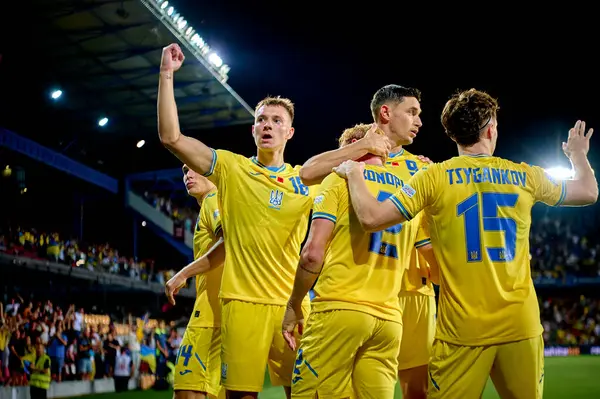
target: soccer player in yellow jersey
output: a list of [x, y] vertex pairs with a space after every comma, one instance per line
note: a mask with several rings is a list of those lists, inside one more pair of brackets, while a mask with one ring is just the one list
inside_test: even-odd
[[[370, 106], [375, 123], [363, 138], [349, 145], [313, 157], [307, 161], [301, 169], [300, 174], [305, 184], [319, 183], [331, 170], [342, 162], [349, 159], [356, 160], [368, 153], [386, 156], [386, 166], [399, 168], [395, 173], [404, 181], [408, 181], [417, 171], [426, 166], [421, 157], [412, 154], [405, 150], [403, 146], [412, 144], [422, 124], [420, 117], [421, 110], [420, 105], [421, 93], [416, 89], [390, 84], [381, 88], [374, 94]], [[398, 374], [404, 399], [420, 399], [426, 397], [428, 380], [427, 367], [434, 337], [436, 305], [434, 292], [427, 263], [413, 250], [411, 256], [410, 266], [404, 275], [400, 298], [403, 309], [403, 335], [399, 359], [399, 370]], [[378, 129], [385, 134], [378, 134]]]
[[[257, 105], [252, 133], [257, 147], [257, 156], [249, 158], [223, 150], [214, 150], [198, 140], [184, 135], [180, 132], [173, 89], [173, 74], [181, 67], [184, 57], [177, 43], [163, 49], [158, 96], [159, 133], [162, 143], [191, 169], [206, 176], [217, 186], [226, 256], [220, 292], [222, 303], [221, 334], [222, 342], [222, 364], [221, 381], [230, 398], [256, 398], [263, 387], [265, 369], [268, 364], [272, 385], [284, 386], [289, 397], [295, 353], [289, 350], [280, 332], [286, 304], [291, 292], [301, 244], [306, 234], [312, 202], [311, 190], [302, 183], [298, 174], [299, 167], [293, 167], [285, 163], [283, 157], [285, 146], [294, 134], [293, 123], [294, 107], [290, 100], [282, 98], [266, 98]], [[305, 305], [309, 306], [308, 296]]]
[[442, 123], [448, 136], [457, 143], [459, 156], [419, 171], [413, 178], [386, 201], [379, 203], [362, 180], [363, 168], [359, 162], [347, 161], [335, 170], [339, 175], [347, 177], [352, 204], [358, 219], [367, 230], [378, 230], [410, 219], [422, 210], [427, 209], [429, 231], [440, 270], [440, 294], [436, 334], [429, 366], [429, 398], [480, 398], [489, 375], [502, 398], [541, 398], [543, 393], [543, 377], [544, 351], [538, 303], [530, 274], [529, 253], [529, 234], [531, 222], [531, 208], [538, 201], [554, 206], [567, 205], [580, 206], [596, 203], [599, 187], [587, 158], [592, 130], [585, 135], [585, 123], [577, 122], [563, 147], [575, 170], [575, 180], [555, 181], [540, 168], [523, 163], [519, 164], [492, 156], [498, 135], [497, 101], [486, 93], [472, 89], [455, 95], [446, 104], [442, 114]]
[[[427, 233], [420, 232], [419, 240], [420, 216], [400, 229], [396, 226], [374, 233], [366, 233], [358, 223], [349, 203], [347, 183], [333, 172], [323, 181], [319, 195], [315, 198], [310, 233], [303, 250], [283, 325], [283, 333], [293, 350], [296, 342], [290, 334], [304, 319], [301, 308], [303, 299], [317, 278], [311, 312], [298, 352], [292, 383], [292, 398], [349, 398], [354, 392], [358, 398], [392, 399], [394, 395], [400, 339], [402, 335], [402, 312], [398, 296], [404, 271], [408, 265], [413, 247], [417, 243], [421, 250], [430, 255], [432, 251]], [[368, 155], [362, 158], [367, 165], [363, 177], [372, 194], [383, 200], [403, 184], [395, 173], [401, 170], [384, 166], [382, 157]], [[351, 144], [365, 135], [371, 125], [359, 125], [345, 130], [340, 139], [340, 146]]]
[[[196, 299], [192, 313], [180, 346], [175, 366], [174, 381], [174, 399], [203, 399], [207, 397], [217, 398], [221, 392], [220, 379], [221, 366], [220, 357], [221, 344], [220, 331], [220, 305], [218, 294], [221, 283], [222, 265], [206, 273], [196, 276]], [[216, 189], [213, 183], [184, 165], [183, 169], [184, 181], [188, 194], [196, 198], [200, 206], [200, 211], [194, 234], [194, 259], [198, 259], [217, 243], [221, 235], [221, 220], [217, 202]], [[172, 291], [182, 286], [190, 276], [185, 274], [189, 269], [184, 268], [167, 283], [167, 294], [171, 302], [174, 303]], [[220, 395], [224, 397], [224, 392]]]

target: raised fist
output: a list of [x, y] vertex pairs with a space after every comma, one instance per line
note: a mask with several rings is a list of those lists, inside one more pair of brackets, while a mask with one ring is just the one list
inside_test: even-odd
[[178, 44], [172, 43], [163, 49], [160, 70], [165, 71], [176, 72], [182, 65], [185, 58], [183, 52]]

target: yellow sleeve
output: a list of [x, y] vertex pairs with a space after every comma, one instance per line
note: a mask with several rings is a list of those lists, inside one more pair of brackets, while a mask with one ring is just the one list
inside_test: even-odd
[[209, 232], [215, 237], [218, 236], [221, 231], [220, 215], [219, 210], [217, 204], [217, 199], [215, 194], [212, 197], [206, 198], [202, 206], [199, 218], [198, 225], [197, 229], [203, 229]]
[[427, 222], [427, 218], [422, 214], [417, 216], [419, 216], [420, 222], [415, 241], [414, 247], [419, 248], [426, 245], [431, 243], [430, 234], [428, 228]]
[[326, 219], [336, 223], [339, 215], [340, 192], [339, 187], [345, 184], [345, 181], [335, 174], [333, 173], [326, 177], [320, 185], [320, 189], [313, 202], [313, 212], [312, 219]]
[[233, 168], [238, 161], [237, 157], [239, 157], [238, 155], [226, 150], [217, 150], [211, 149], [213, 158], [210, 169], [204, 176], [214, 183], [218, 187], [226, 180], [229, 170]]
[[406, 220], [411, 220], [422, 210], [433, 203], [435, 192], [435, 168], [427, 168], [429, 169], [419, 171], [405, 184], [396, 191], [396, 193], [389, 198]]
[[550, 176], [545, 170], [537, 166], [526, 165], [525, 167], [529, 169], [527, 174], [530, 180], [527, 182], [533, 187], [534, 196], [536, 201], [544, 203], [551, 206], [561, 206], [566, 196], [566, 180], [557, 181]]

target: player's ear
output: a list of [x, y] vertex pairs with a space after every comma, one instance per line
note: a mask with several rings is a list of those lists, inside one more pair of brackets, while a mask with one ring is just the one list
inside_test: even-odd
[[290, 128], [287, 135], [286, 136], [286, 140], [290, 140], [293, 137], [295, 130], [292, 126], [292, 128]]
[[388, 122], [391, 118], [390, 111], [391, 111], [389, 106], [385, 104], [381, 106], [379, 113], [379, 117], [382, 122]]
[[491, 122], [486, 130], [485, 137], [485, 138], [489, 140], [493, 140], [494, 134], [494, 129], [495, 125], [492, 123]]
[[255, 124], [251, 125], [251, 130], [253, 137], [255, 133], [255, 125], [253, 125]]

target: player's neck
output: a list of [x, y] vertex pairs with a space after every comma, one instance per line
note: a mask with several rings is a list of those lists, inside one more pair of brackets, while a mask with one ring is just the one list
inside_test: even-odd
[[468, 156], [477, 155], [485, 155], [492, 156], [493, 152], [486, 143], [480, 142], [468, 147], [457, 146], [458, 148], [459, 155], [470, 155]]
[[257, 156], [256, 158], [259, 163], [267, 167], [281, 167], [284, 163], [283, 152], [284, 154], [284, 147], [270, 152], [262, 151], [258, 148]]
[[371, 154], [366, 154], [366, 155], [358, 159], [357, 158], [357, 162], [364, 162], [365, 164], [372, 165], [382, 166], [383, 164], [383, 160], [378, 156]]
[[203, 203], [206, 198], [210, 193], [213, 190], [211, 189], [210, 189], [205, 192], [196, 196], [195, 197], [200, 207]]
[[390, 153], [395, 154], [401, 151], [402, 151], [402, 144], [397, 141], [398, 137], [395, 136], [390, 129], [390, 125], [384, 123], [378, 122], [377, 125], [379, 128], [387, 138], [391, 140], [395, 145], [394, 149]]
[[401, 145], [399, 145], [395, 147], [390, 151], [390, 154], [397, 154], [401, 152], [402, 152], [403, 148], [403, 146]]

